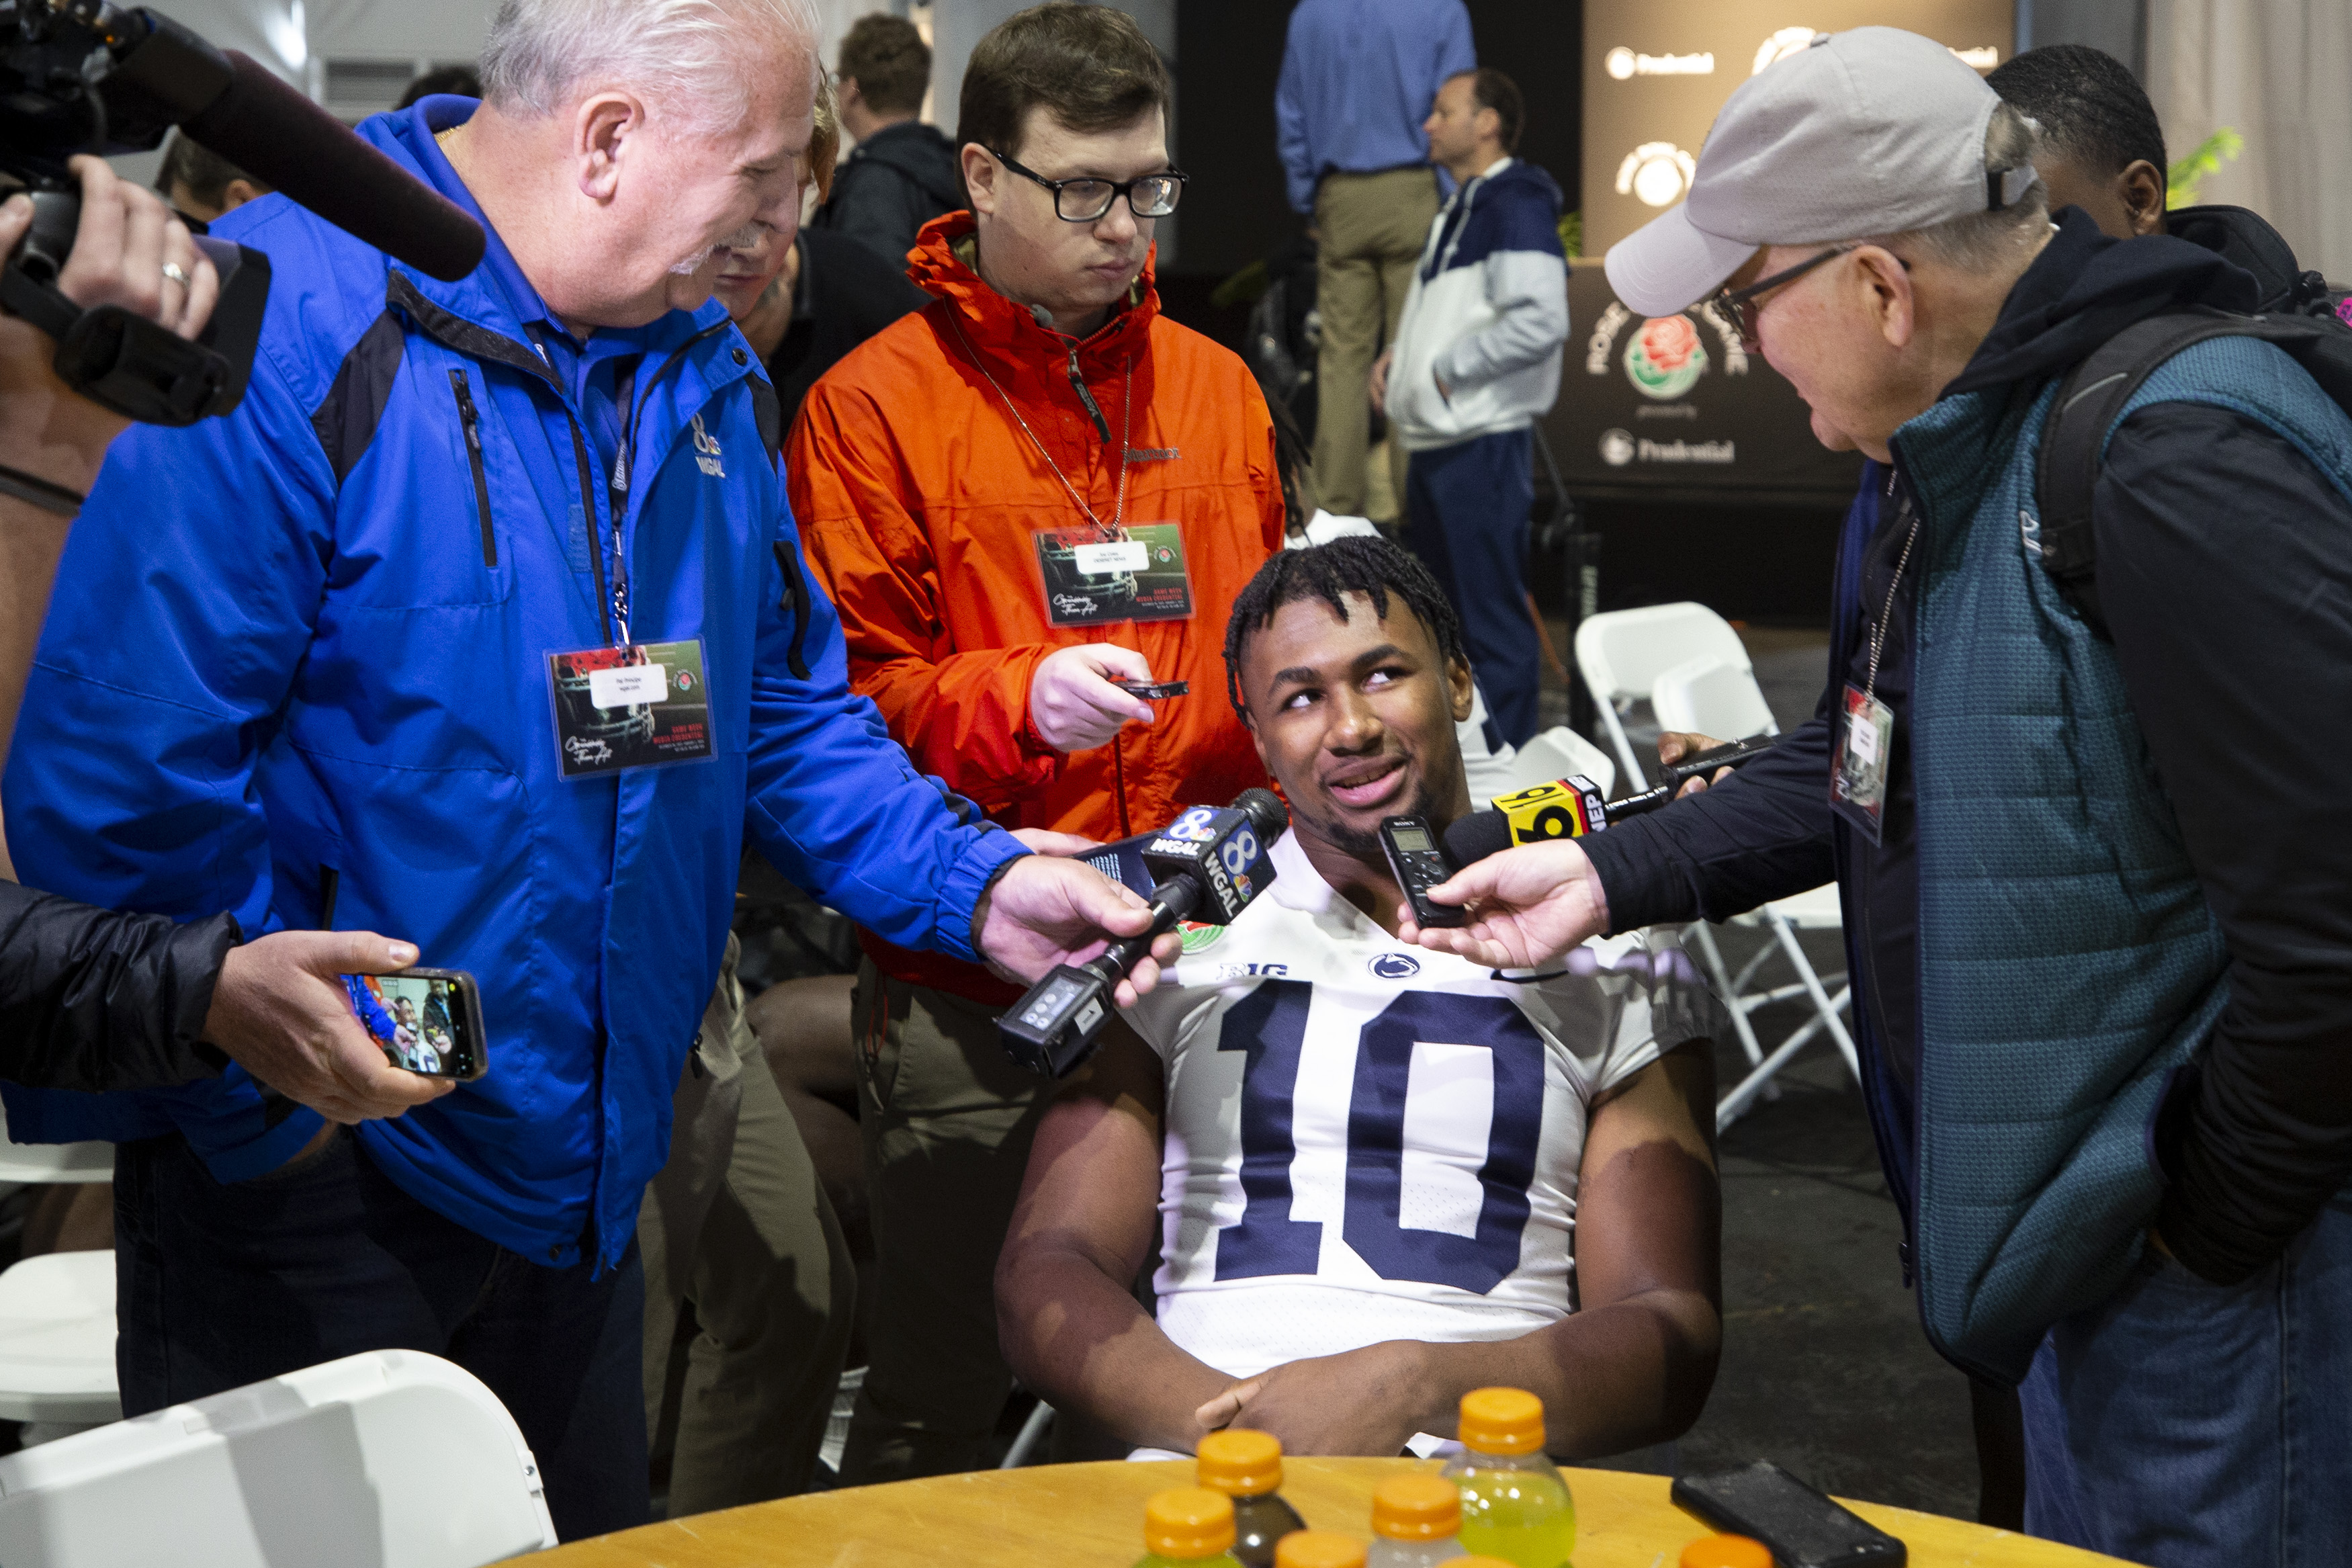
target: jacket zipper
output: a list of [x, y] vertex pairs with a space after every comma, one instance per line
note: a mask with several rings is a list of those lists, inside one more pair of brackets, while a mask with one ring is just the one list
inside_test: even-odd
[[1078, 397], [1097, 428], [1103, 443], [1108, 446], [1111, 438], [1106, 417], [1085, 381], [1080, 368], [1077, 349], [1074, 344], [1070, 351], [1067, 363], [1068, 377]]
[[479, 517], [482, 552], [485, 566], [496, 568], [498, 561], [483, 447], [477, 407], [471, 395], [468, 378], [463, 367], [451, 367], [449, 374], [466, 442]]

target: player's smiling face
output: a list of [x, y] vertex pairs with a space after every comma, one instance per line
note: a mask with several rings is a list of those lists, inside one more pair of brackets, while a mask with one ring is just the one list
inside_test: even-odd
[[1379, 617], [1367, 595], [1351, 592], [1342, 598], [1350, 614], [1342, 622], [1319, 597], [1288, 602], [1247, 642], [1242, 677], [1257, 750], [1292, 805], [1295, 827], [1310, 856], [1319, 841], [1386, 875], [1377, 828], [1383, 817], [1417, 812], [1440, 830], [1468, 809], [1467, 788], [1454, 725], [1471, 711], [1471, 674], [1465, 663], [1444, 660], [1427, 627], [1392, 592], [1387, 618]]

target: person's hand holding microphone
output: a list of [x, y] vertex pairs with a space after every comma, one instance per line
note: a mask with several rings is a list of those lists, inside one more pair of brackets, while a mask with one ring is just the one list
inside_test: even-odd
[[1029, 723], [1039, 738], [1058, 752], [1071, 753], [1106, 745], [1129, 722], [1151, 724], [1155, 718], [1150, 703], [1112, 683], [1118, 680], [1150, 682], [1150, 662], [1139, 652], [1109, 643], [1087, 643], [1061, 647], [1040, 661], [1032, 679], [1029, 695]]

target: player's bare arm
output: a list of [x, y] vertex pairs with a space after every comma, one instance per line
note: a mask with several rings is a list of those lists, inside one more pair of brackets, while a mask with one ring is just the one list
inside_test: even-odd
[[1574, 1237], [1580, 1310], [1541, 1331], [1502, 1342], [1447, 1343], [1393, 1341], [1332, 1356], [1290, 1363], [1228, 1387], [1197, 1414], [1204, 1426], [1239, 1425], [1273, 1432], [1296, 1454], [1396, 1454], [1415, 1432], [1452, 1436], [1459, 1397], [1473, 1388], [1499, 1384], [1527, 1388], [1544, 1400], [1550, 1451], [1569, 1458], [1599, 1457], [1677, 1437], [1695, 1422], [1713, 1381], [1720, 1348], [1719, 1199], [1712, 1145], [1714, 1079], [1709, 1042], [1697, 1039], [1670, 1052], [1595, 1102], [1583, 1154]]
[[1007, 1362], [1025, 1384], [1055, 1406], [1082, 1411], [1130, 1442], [1189, 1452], [1208, 1429], [1197, 1425], [1193, 1412], [1232, 1381], [1176, 1346], [1133, 1297], [1133, 1283], [1151, 1256], [1158, 1219], [1164, 1084], [1161, 1060], [1123, 1025], [1115, 1025], [1095, 1058], [1066, 1084], [1040, 1123], [995, 1279], [1000, 1339]]

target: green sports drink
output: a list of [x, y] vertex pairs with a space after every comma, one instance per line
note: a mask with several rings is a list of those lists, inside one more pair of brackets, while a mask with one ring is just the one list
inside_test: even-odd
[[1559, 1568], [1570, 1560], [1575, 1542], [1575, 1511], [1570, 1490], [1544, 1451], [1543, 1409], [1539, 1399], [1523, 1390], [1493, 1388], [1472, 1391], [1462, 1399], [1458, 1434], [1466, 1452], [1450, 1462], [1443, 1473], [1462, 1489], [1461, 1547], [1465, 1552], [1501, 1559], [1523, 1568]]
[[1198, 1489], [1177, 1489], [1155, 1494], [1146, 1502], [1145, 1536], [1146, 1554], [1134, 1568], [1242, 1568], [1231, 1551], [1234, 1539], [1234, 1514], [1231, 1500], [1222, 1493]]

